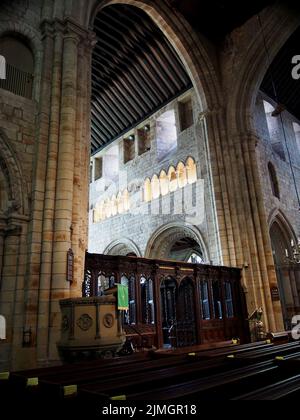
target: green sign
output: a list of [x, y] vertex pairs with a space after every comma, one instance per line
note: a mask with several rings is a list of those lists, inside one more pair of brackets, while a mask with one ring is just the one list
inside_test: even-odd
[[125, 285], [118, 284], [118, 310], [125, 311], [127, 311], [129, 308], [128, 288], [128, 286], [123, 286]]

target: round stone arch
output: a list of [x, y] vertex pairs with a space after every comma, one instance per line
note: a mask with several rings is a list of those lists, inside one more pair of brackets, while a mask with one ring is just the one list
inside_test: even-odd
[[0, 129], [0, 138], [1, 142], [0, 157], [0, 168], [6, 181], [9, 205], [12, 211], [24, 215], [28, 215], [28, 202], [27, 187], [25, 179], [22, 174], [22, 170], [17, 157], [8, 140], [2, 129]]
[[122, 239], [117, 240], [108, 245], [104, 251], [105, 256], [106, 255], [121, 256], [126, 256], [129, 254], [134, 254], [138, 257], [141, 257], [142, 255], [137, 245], [131, 240], [126, 238], [122, 238]]
[[213, 57], [209, 55], [204, 43], [182, 15], [175, 10], [169, 3], [157, 0], [153, 1], [145, 0], [104, 0], [100, 2], [96, 0], [89, 17], [89, 28], [93, 28], [93, 23], [97, 14], [104, 8], [111, 5], [124, 4], [134, 6], [145, 11], [164, 34], [179, 56], [187, 71], [197, 94], [200, 104], [202, 112], [212, 109], [219, 108], [222, 101], [221, 96], [221, 88], [220, 81], [217, 75], [216, 68]]
[[0, 38], [6, 36], [10, 36], [18, 38], [28, 46], [31, 50], [33, 56], [34, 64], [34, 76], [33, 91], [32, 98], [37, 101], [39, 100], [40, 82], [40, 78], [42, 66], [43, 50], [43, 45], [41, 40], [40, 33], [35, 31], [22, 22], [10, 21], [6, 21], [5, 24], [0, 24]]
[[185, 224], [179, 223], [170, 223], [159, 228], [151, 237], [148, 242], [145, 252], [145, 257], [153, 259], [164, 259], [168, 258], [169, 253], [173, 245], [179, 240], [183, 238], [188, 238], [192, 239], [199, 244], [203, 252], [204, 259], [209, 262], [209, 254], [208, 249], [205, 243], [200, 231], [196, 227]]

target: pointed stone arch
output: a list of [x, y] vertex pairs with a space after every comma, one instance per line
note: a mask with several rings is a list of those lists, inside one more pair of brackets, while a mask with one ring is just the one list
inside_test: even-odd
[[16, 153], [13, 149], [3, 130], [1, 128], [0, 131], [1, 146], [0, 155], [0, 169], [6, 182], [8, 193], [9, 207], [13, 212], [18, 213], [24, 215], [28, 215], [28, 201], [27, 186], [24, 178], [22, 172], [21, 166]]

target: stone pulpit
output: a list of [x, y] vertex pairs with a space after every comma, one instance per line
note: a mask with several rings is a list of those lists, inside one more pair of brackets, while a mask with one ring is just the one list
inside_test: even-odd
[[88, 298], [68, 299], [60, 301], [61, 312], [62, 314], [61, 339], [57, 344], [61, 359], [65, 362], [76, 361], [86, 359], [92, 359], [102, 357], [112, 357], [122, 348], [126, 338], [122, 326], [120, 314], [117, 308], [117, 298], [112, 294], [104, 296]]

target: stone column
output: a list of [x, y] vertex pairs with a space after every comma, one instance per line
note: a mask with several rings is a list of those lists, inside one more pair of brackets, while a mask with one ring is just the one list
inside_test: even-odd
[[[251, 133], [243, 133], [227, 134], [225, 130], [224, 110], [220, 108], [209, 112], [205, 115], [205, 123], [209, 137], [209, 150], [212, 166], [213, 185], [219, 228], [219, 233], [222, 249], [224, 264], [244, 268], [244, 276], [243, 281], [247, 298], [248, 311], [251, 313], [254, 309], [262, 307], [264, 312], [265, 329], [275, 331], [282, 328], [282, 317], [280, 313], [280, 303], [272, 302], [270, 288], [276, 281], [276, 276], [271, 249], [267, 221], [263, 204], [261, 187], [259, 182], [255, 151], [256, 140]], [[247, 264], [248, 268], [243, 267]]]
[[78, 67], [78, 95], [76, 119], [76, 132], [75, 155], [74, 178], [73, 205], [72, 242], [72, 248], [74, 252], [75, 259], [74, 264], [74, 281], [72, 285], [71, 292], [71, 297], [79, 297], [82, 293], [82, 285], [84, 274], [84, 265], [85, 253], [88, 246], [87, 242], [88, 238], [88, 209], [89, 187], [89, 177], [91, 133], [90, 109], [91, 105], [91, 64], [92, 50], [95, 44], [95, 35], [88, 32], [86, 38], [79, 44]]
[[[36, 143], [36, 162], [33, 175], [32, 200], [32, 204], [31, 221], [28, 234], [29, 234], [27, 256], [26, 282], [25, 285], [25, 314], [24, 327], [32, 329], [34, 336], [32, 349], [32, 353], [35, 353], [34, 345], [37, 331], [37, 320], [41, 259], [42, 241], [42, 225], [44, 206], [44, 201], [46, 170], [48, 143], [49, 130], [50, 106], [51, 81], [52, 77], [53, 39], [51, 28], [46, 24], [42, 24], [43, 53], [43, 58], [41, 70], [41, 84], [37, 126]], [[32, 359], [35, 359], [35, 354], [32, 354]]]
[[66, 278], [67, 262], [67, 253], [72, 244], [71, 239], [71, 235], [73, 219], [73, 195], [75, 146], [76, 126], [77, 92], [77, 78], [78, 48], [79, 36], [73, 25], [67, 22], [64, 33], [62, 77], [61, 104], [59, 138], [59, 144], [57, 168], [55, 207], [53, 247], [52, 276], [50, 318], [50, 347], [49, 351], [50, 359], [56, 359], [57, 355], [56, 342], [58, 341], [60, 332], [60, 313], [59, 300], [70, 296], [70, 283], [68, 283]]
[[52, 24], [54, 35], [54, 43], [53, 64], [51, 94], [51, 112], [49, 132], [49, 141], [47, 161], [47, 168], [43, 224], [42, 247], [41, 272], [39, 294], [38, 330], [37, 345], [37, 356], [40, 363], [48, 359], [48, 340], [49, 318], [50, 296], [52, 273], [53, 230], [55, 207], [56, 184], [58, 149], [60, 118], [61, 92], [62, 64], [63, 40], [62, 25], [57, 22]]

